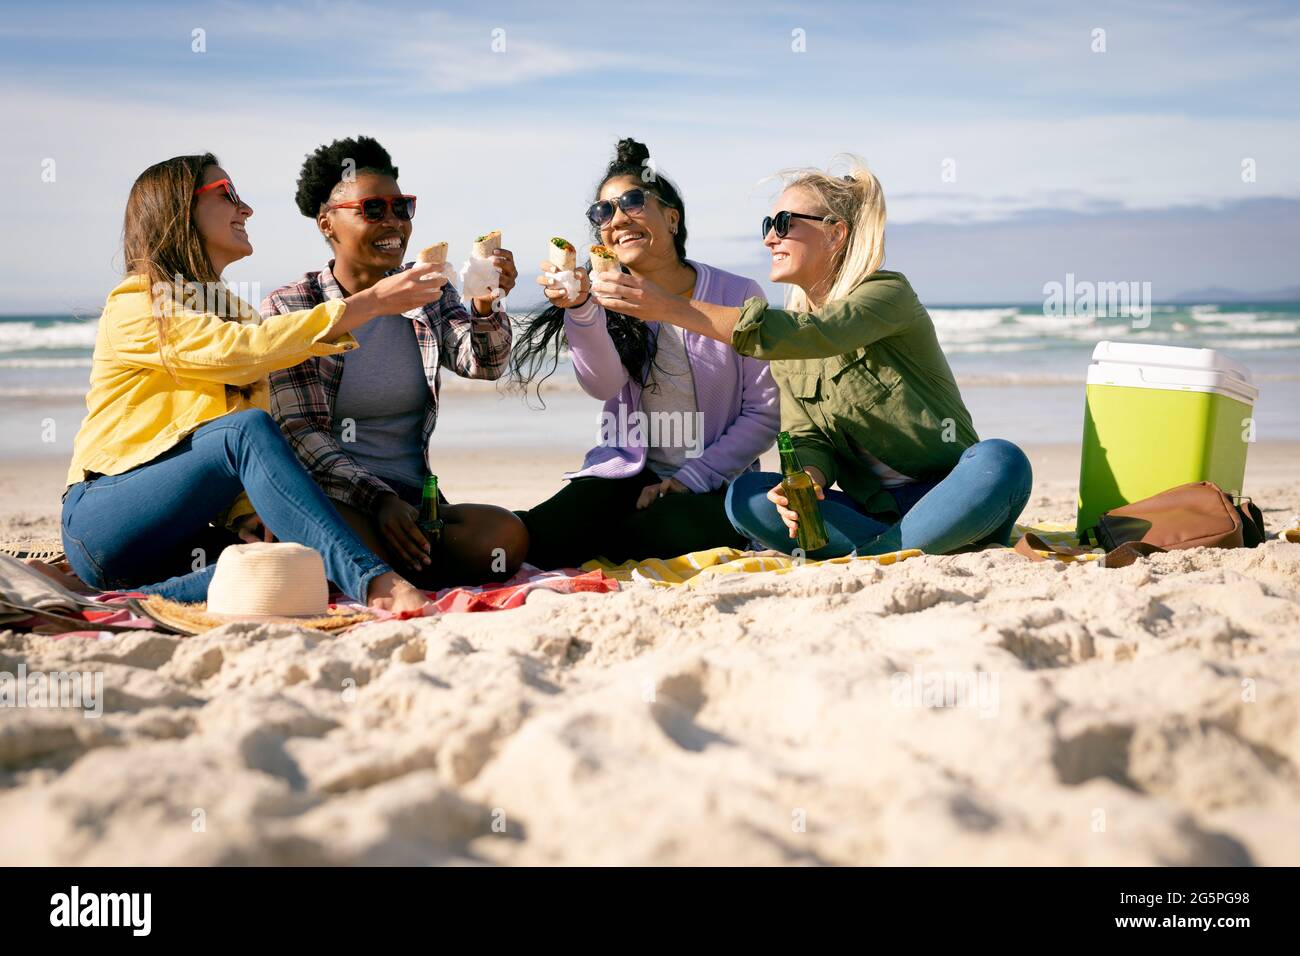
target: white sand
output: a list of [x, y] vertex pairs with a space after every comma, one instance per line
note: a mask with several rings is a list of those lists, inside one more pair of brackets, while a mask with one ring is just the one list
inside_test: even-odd
[[[1125, 569], [1030, 563], [1010, 553], [917, 558], [885, 569], [870, 563], [723, 579], [703, 589], [539, 597], [517, 611], [378, 625], [331, 639], [288, 628], [235, 625], [188, 640], [143, 632], [100, 642], [0, 634], [0, 671], [94, 670], [103, 673], [106, 712], [97, 720], [58, 710], [0, 709], [0, 864], [426, 863], [1300, 864], [1300, 854], [1300, 546], [1276, 542], [1255, 550], [1160, 555]], [[526, 507], [552, 491], [572, 457], [550, 454], [526, 461], [480, 452], [440, 469], [450, 497]], [[33, 459], [0, 468], [0, 525], [6, 533], [54, 531], [63, 462]], [[1295, 445], [1255, 446], [1248, 483], [1275, 529], [1300, 509]], [[1027, 518], [1068, 518], [1077, 464], [1067, 449], [1032, 449], [1038, 480]]]

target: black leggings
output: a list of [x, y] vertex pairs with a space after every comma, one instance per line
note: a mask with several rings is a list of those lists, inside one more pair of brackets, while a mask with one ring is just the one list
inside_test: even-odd
[[662, 480], [649, 467], [633, 477], [622, 478], [581, 477], [574, 479], [548, 500], [519, 515], [531, 536], [527, 561], [542, 568], [576, 567], [599, 556], [618, 563], [631, 559], [664, 558], [716, 547], [744, 548], [746, 541], [732, 526], [725, 512], [726, 486], [713, 492], [667, 494], [640, 511], [635, 506], [643, 488]]

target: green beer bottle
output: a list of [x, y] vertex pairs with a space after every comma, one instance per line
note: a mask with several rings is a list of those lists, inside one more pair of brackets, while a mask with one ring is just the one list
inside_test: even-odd
[[425, 480], [417, 525], [433, 546], [440, 543], [444, 523], [440, 518], [438, 512], [438, 476], [430, 474]]
[[783, 477], [782, 492], [789, 502], [789, 508], [798, 514], [798, 524], [796, 534], [797, 545], [806, 554], [824, 546], [829, 542], [812, 478], [803, 470], [789, 432], [781, 431], [777, 437]]

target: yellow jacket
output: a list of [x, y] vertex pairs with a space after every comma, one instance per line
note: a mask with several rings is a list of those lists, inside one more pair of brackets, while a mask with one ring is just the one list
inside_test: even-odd
[[[233, 412], [268, 407], [266, 378], [270, 372], [296, 365], [311, 357], [339, 353], [358, 347], [350, 333], [330, 342], [319, 341], [347, 308], [341, 300], [330, 300], [312, 309], [262, 318], [252, 307], [230, 295], [242, 318], [232, 319], [177, 307], [168, 314], [165, 356], [160, 349], [157, 321], [147, 278], [130, 275], [110, 293], [99, 322], [87, 397], [88, 412], [75, 438], [68, 485], [85, 480], [87, 471], [114, 476], [158, 457], [204, 423]], [[232, 508], [229, 518], [252, 512], [252, 507]]]

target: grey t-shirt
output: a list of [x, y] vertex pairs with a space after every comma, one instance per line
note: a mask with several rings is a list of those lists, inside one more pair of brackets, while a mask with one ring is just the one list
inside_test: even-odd
[[[655, 355], [646, 388], [641, 393], [641, 410], [652, 415], [672, 415], [651, 429], [659, 434], [671, 436], [691, 433], [684, 430], [685, 417], [699, 411], [693, 377], [681, 330], [677, 326], [659, 322]], [[685, 464], [687, 447], [683, 444], [657, 445], [651, 442], [647, 452], [647, 465], [662, 479], [670, 478]]]
[[426, 467], [422, 433], [429, 393], [420, 349], [410, 319], [400, 315], [378, 317], [352, 331], [360, 346], [342, 356], [343, 370], [333, 408], [332, 431], [346, 452], [364, 468], [380, 478], [415, 486], [423, 484]]

